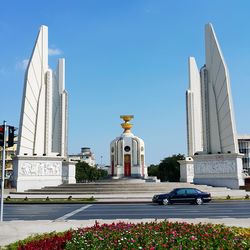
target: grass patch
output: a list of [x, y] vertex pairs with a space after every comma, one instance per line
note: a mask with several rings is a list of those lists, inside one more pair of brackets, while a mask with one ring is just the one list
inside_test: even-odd
[[4, 201], [5, 204], [31, 204], [29, 203], [36, 204], [41, 204], [66, 203], [91, 203], [96, 201], [96, 200], [93, 196], [89, 198], [72, 198], [72, 196], [70, 196], [67, 198], [51, 198], [48, 196], [45, 198], [27, 198], [29, 197], [21, 198], [13, 198], [7, 197]]

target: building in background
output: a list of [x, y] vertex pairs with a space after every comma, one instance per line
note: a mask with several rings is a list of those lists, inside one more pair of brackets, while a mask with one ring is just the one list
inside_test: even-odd
[[249, 176], [250, 174], [250, 135], [238, 135], [237, 138], [238, 138], [239, 152], [244, 155], [242, 159], [243, 169], [244, 173]]
[[[15, 144], [11, 147], [7, 147], [6, 149], [6, 153], [5, 157], [6, 157], [5, 167], [6, 173], [5, 173], [7, 178], [12, 174], [13, 168], [13, 159], [16, 155], [17, 149], [17, 145]], [[2, 153], [3, 147], [0, 147], [0, 158], [1, 160], [0, 165], [2, 168]]]
[[[6, 147], [5, 162], [5, 184], [7, 188], [11, 188], [12, 187], [13, 169], [13, 159], [16, 155], [17, 149], [17, 137], [14, 137], [14, 142], [15, 142], [13, 146], [11, 147]], [[2, 163], [3, 151], [3, 147], [0, 146], [0, 176], [2, 176]], [[8, 138], [7, 139], [8, 141]]]
[[89, 147], [84, 147], [82, 148], [81, 149], [81, 153], [74, 155], [69, 155], [69, 159], [72, 161], [79, 162], [84, 162], [93, 167], [96, 165], [94, 153], [92, 152], [91, 151]]

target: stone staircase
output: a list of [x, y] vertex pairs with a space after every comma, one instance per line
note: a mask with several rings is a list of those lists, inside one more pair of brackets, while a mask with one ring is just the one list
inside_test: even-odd
[[207, 192], [211, 193], [212, 197], [225, 197], [228, 195], [232, 197], [243, 197], [247, 194], [245, 190], [232, 190], [228, 188], [224, 187], [215, 187], [204, 185], [197, 185], [188, 183], [176, 182], [145, 182], [144, 180], [136, 179], [129, 179], [115, 180], [108, 180], [86, 183], [66, 184], [58, 185], [60, 186], [45, 187], [41, 189], [31, 189], [24, 192], [11, 192], [11, 194], [19, 195], [64, 195], [62, 196], [70, 195], [78, 195], [100, 197], [110, 196], [113, 197], [152, 197], [154, 194], [170, 192], [173, 188], [188, 187], [193, 187], [201, 190]]

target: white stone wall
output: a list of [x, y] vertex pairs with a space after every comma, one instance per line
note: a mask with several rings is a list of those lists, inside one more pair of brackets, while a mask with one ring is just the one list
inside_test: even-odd
[[71, 184], [72, 184], [76, 183], [75, 174], [75, 163], [68, 161], [63, 161], [62, 166], [62, 183]]
[[37, 189], [41, 188], [45, 186], [54, 186], [62, 184], [62, 159], [57, 157], [58, 158], [46, 157], [29, 157], [21, 156], [23, 157], [18, 157], [14, 159], [14, 178], [17, 192], [22, 192], [29, 189]]
[[55, 186], [59, 185], [63, 183], [76, 183], [75, 176], [75, 165], [73, 162], [63, 161], [63, 159], [58, 157], [41, 157], [31, 156], [33, 157], [25, 156], [17, 156], [14, 160], [14, 176], [15, 184], [17, 192], [21, 192], [25, 191], [29, 189], [38, 189], [42, 188], [46, 186]]
[[193, 157], [194, 163], [194, 183], [199, 184], [204, 184], [216, 186], [224, 186], [235, 189], [239, 189], [239, 187], [244, 185], [244, 180], [242, 164], [242, 159], [243, 155], [239, 154], [213, 154], [209, 155], [196, 155]]
[[181, 160], [177, 162], [180, 164], [180, 182], [187, 182], [192, 183], [194, 178], [194, 168], [193, 159], [191, 157], [187, 157], [185, 160]]

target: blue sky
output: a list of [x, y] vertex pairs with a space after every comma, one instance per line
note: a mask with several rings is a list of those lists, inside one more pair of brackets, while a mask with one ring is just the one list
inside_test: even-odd
[[185, 92], [188, 86], [188, 56], [194, 56], [200, 68], [204, 63], [204, 25], [210, 21], [213, 25], [225, 59], [229, 69], [236, 121], [237, 132], [241, 134], [250, 134], [249, 96], [250, 90], [250, 1], [214, 0], [207, 1], [129, 0], [81, 0], [68, 1], [64, 0], [22, 1], [0, 1], [0, 75], [1, 99], [0, 119], [18, 127], [19, 123], [25, 66], [31, 54], [41, 24], [49, 26], [49, 46], [51, 53], [49, 60], [50, 67], [55, 70], [57, 59], [63, 56], [66, 60], [66, 88], [69, 94], [69, 153], [79, 153], [81, 147], [89, 146], [95, 154], [97, 163], [103, 159], [103, 163], [109, 164], [109, 143], [122, 133], [120, 114], [134, 114], [134, 134], [144, 139], [146, 147], [146, 164], [157, 164], [164, 158], [175, 153], [186, 153], [186, 129]]

